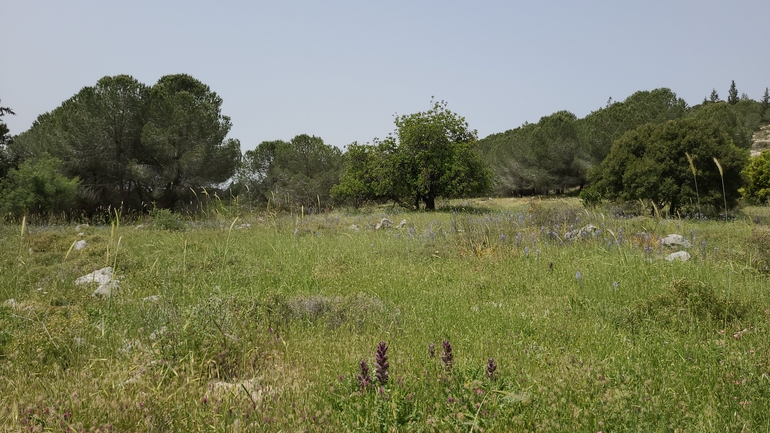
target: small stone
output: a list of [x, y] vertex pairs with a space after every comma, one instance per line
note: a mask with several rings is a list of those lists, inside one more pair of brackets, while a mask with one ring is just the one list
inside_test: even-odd
[[78, 251], [83, 249], [87, 246], [87, 242], [84, 240], [78, 240], [74, 245], [74, 250]]
[[79, 232], [83, 229], [89, 227], [89, 224], [80, 224], [75, 226], [75, 231]]
[[599, 233], [600, 229], [590, 223], [582, 228], [570, 231], [565, 234], [565, 239], [577, 239], [584, 232], [593, 236]]
[[407, 220], [406, 219], [402, 219], [398, 226], [398, 228], [402, 228], [406, 226], [407, 222]]
[[117, 292], [119, 288], [119, 280], [112, 280], [100, 285], [92, 294], [93, 297], [105, 297], [105, 298], [113, 296], [113, 292]]
[[691, 257], [691, 256], [688, 252], [684, 251], [680, 251], [668, 255], [665, 259], [668, 261], [676, 261], [674, 260], [688, 261]]
[[375, 226], [375, 230], [378, 230], [391, 227], [393, 226], [393, 222], [386, 218], [382, 218], [380, 222]]
[[142, 301], [149, 302], [156, 302], [160, 300], [160, 296], [158, 295], [153, 295], [146, 297], [142, 298]]
[[7, 300], [3, 303], [3, 305], [8, 306], [14, 309], [19, 305], [15, 300], [16, 299], [12, 298]]
[[97, 284], [102, 285], [112, 280], [112, 276], [113, 270], [111, 266], [110, 266], [100, 269], [81, 277], [75, 280], [75, 285], [93, 284]]
[[690, 248], [691, 246], [690, 242], [681, 235], [677, 234], [670, 234], [660, 239], [660, 243], [665, 246], [681, 246], [685, 248]]

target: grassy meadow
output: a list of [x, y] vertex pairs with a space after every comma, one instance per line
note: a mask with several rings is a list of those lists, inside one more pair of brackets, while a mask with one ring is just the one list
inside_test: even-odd
[[[390, 207], [313, 215], [220, 211], [199, 219], [160, 213], [139, 222], [115, 219], [102, 225], [0, 224], [0, 431], [132, 432], [151, 431], [538, 431], [623, 432], [770, 431], [770, 279], [770, 208], [745, 208], [733, 222], [613, 217], [609, 211], [583, 209], [576, 199], [530, 200], [497, 199], [447, 202], [437, 213], [405, 212]], [[109, 298], [91, 296], [96, 286], [74, 285], [76, 278], [112, 265], [120, 288]], [[692, 242], [688, 262], [663, 260], [677, 248], [662, 247], [657, 239], [675, 232]], [[387, 342], [388, 380], [382, 385], [375, 376], [375, 352], [380, 342]], [[359, 380], [361, 360], [369, 364], [371, 381]], [[590, 224], [596, 227], [567, 240], [566, 233]], [[374, 229], [384, 217], [394, 226]], [[87, 241], [84, 249], [73, 248], [77, 240]], [[443, 342], [451, 344], [451, 362]]]

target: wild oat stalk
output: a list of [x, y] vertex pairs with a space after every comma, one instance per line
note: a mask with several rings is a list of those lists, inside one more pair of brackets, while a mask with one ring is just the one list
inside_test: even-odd
[[697, 201], [698, 201], [698, 213], [701, 213], [701, 207], [700, 203], [698, 187], [697, 182], [697, 178], [696, 171], [693, 160], [690, 154], [686, 152], [685, 152], [691, 171], [693, 175], [695, 184]]
[[725, 214], [725, 221], [727, 221], [727, 207], [726, 196], [724, 178], [723, 173], [723, 169], [720, 163], [716, 157], [712, 157], [719, 171], [722, 183]]

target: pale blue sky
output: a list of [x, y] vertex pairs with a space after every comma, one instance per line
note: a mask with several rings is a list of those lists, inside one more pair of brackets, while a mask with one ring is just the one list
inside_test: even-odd
[[13, 134], [25, 131], [38, 116], [106, 75], [128, 74], [150, 86], [165, 74], [188, 73], [208, 85], [224, 99], [222, 110], [234, 123], [230, 136], [240, 139], [244, 152], [265, 140], [290, 139], [301, 132], [322, 137], [327, 143], [342, 147], [354, 141], [367, 142], [393, 131], [393, 115], [427, 110], [432, 96], [448, 101], [450, 109], [464, 116], [481, 137], [513, 128], [560, 110], [569, 110], [581, 117], [606, 104], [609, 97], [620, 101], [636, 91], [668, 87], [694, 106], [715, 88], [724, 99], [732, 79], [740, 92], [758, 100], [770, 82], [770, 0], [631, 1], [333, 1], [68, 1], [0, 0], [1, 45], [0, 58], [0, 99], [18, 115], [4, 117]]

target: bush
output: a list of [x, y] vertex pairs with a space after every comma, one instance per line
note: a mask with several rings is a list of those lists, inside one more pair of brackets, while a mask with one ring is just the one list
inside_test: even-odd
[[770, 151], [766, 151], [756, 157], [752, 158], [743, 172], [748, 184], [740, 190], [742, 196], [751, 202], [763, 204], [770, 202]]
[[39, 157], [25, 161], [16, 169], [11, 169], [8, 173], [7, 178], [0, 182], [0, 210], [2, 214], [17, 217], [30, 214], [44, 215], [58, 213], [66, 213], [70, 211], [75, 202], [80, 181], [77, 177], [73, 179], [67, 178], [59, 173], [62, 163], [59, 159], [54, 158], [46, 153]]

